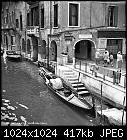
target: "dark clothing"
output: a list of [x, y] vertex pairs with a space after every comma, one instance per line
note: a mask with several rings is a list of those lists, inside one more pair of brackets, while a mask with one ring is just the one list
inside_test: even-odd
[[114, 83], [119, 84], [120, 83], [121, 77], [121, 71], [114, 71], [114, 79], [113, 83], [116, 84]]

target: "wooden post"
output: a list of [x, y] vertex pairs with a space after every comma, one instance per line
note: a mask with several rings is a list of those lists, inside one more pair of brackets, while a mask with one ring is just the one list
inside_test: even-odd
[[[102, 119], [102, 80], [101, 82], [101, 119]], [[102, 120], [99, 121], [103, 122], [102, 121]]]
[[[124, 114], [124, 108], [123, 106], [123, 110], [122, 120], [122, 124], [123, 126], [123, 122]], [[124, 95], [123, 105], [124, 106], [125, 101], [125, 97]]]

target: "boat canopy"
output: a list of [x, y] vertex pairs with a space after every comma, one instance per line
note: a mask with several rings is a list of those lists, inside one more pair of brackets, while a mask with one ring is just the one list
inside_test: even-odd
[[50, 79], [50, 83], [51, 82], [54, 89], [62, 89], [63, 88], [63, 84], [61, 79], [60, 78], [56, 78], [54, 79]]

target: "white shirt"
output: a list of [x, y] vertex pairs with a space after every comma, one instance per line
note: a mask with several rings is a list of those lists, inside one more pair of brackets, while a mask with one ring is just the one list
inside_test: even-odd
[[121, 60], [123, 61], [122, 55], [121, 54], [117, 54], [117, 62]]

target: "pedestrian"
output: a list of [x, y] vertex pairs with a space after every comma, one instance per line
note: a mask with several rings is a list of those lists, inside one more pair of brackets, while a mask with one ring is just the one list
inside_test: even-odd
[[121, 70], [123, 61], [122, 55], [120, 51], [117, 53], [117, 59], [116, 68], [120, 70]]
[[116, 77], [116, 84], [119, 84], [121, 79], [121, 70], [117, 70]]
[[100, 52], [97, 50], [95, 54], [95, 61], [97, 65], [99, 64]]
[[104, 63], [105, 65], [103, 66], [107, 66], [109, 63], [109, 53], [107, 49], [105, 49], [104, 56]]
[[114, 62], [113, 54], [111, 52], [109, 57], [110, 59], [110, 63], [113, 68], [113, 60]]

